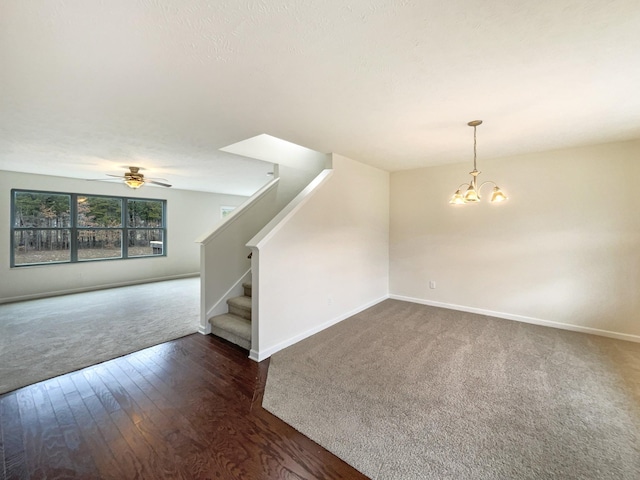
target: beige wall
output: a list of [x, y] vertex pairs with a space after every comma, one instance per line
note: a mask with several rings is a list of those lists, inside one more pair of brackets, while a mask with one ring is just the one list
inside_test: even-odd
[[[0, 302], [37, 297], [96, 288], [163, 279], [199, 273], [199, 245], [195, 243], [196, 239], [220, 221], [220, 206], [237, 206], [245, 201], [246, 197], [150, 187], [137, 190], [132, 190], [119, 183], [95, 182], [68, 178], [0, 171], [0, 262]], [[10, 224], [10, 192], [11, 188], [112, 195], [146, 198], [167, 199], [168, 253], [167, 257], [158, 257], [70, 264], [65, 264], [10, 268], [9, 256]]]
[[[558, 322], [568, 328], [586, 331], [595, 330], [640, 336], [640, 203], [637, 199], [637, 182], [640, 177], [640, 140], [491, 160], [479, 159], [480, 179], [496, 181], [509, 195], [509, 201], [495, 206], [486, 201], [475, 205], [453, 206], [447, 203], [455, 188], [470, 177], [471, 163], [396, 172], [391, 175], [390, 265], [390, 292], [392, 296], [541, 323]], [[429, 281], [436, 281], [436, 289], [429, 289]], [[489, 198], [490, 187], [482, 192]]]
[[386, 298], [388, 290], [388, 263], [389, 173], [337, 155], [333, 155], [333, 171], [328, 175], [321, 175], [317, 186], [294, 201], [296, 205], [272, 230], [262, 232], [249, 243], [260, 252], [253, 259], [253, 283], [257, 285], [259, 321], [258, 346], [254, 340], [252, 354], [257, 359], [262, 359], [285, 347], [337, 322], [366, 307]]

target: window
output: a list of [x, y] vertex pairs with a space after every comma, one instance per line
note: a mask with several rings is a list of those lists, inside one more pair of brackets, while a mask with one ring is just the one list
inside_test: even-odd
[[123, 259], [166, 255], [166, 230], [165, 219], [166, 201], [158, 200], [50, 192], [12, 190], [11, 251], [11, 266], [77, 262], [112, 259]]
[[235, 209], [237, 207], [233, 206], [221, 206], [220, 208], [221, 214], [221, 218], [223, 219], [230, 215]]

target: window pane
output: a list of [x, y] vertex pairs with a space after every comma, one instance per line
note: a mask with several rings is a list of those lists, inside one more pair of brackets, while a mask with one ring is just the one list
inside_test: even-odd
[[122, 227], [122, 202], [120, 198], [115, 198], [92, 196], [78, 196], [78, 227]]
[[130, 199], [127, 204], [128, 210], [128, 227], [162, 227], [163, 207], [163, 201], [145, 200], [134, 200]]
[[162, 230], [158, 229], [151, 230], [129, 230], [128, 257], [155, 255], [164, 255], [164, 245], [162, 233]]
[[21, 227], [65, 228], [70, 226], [70, 195], [29, 192], [14, 192], [14, 227]]
[[231, 214], [235, 209], [237, 207], [223, 206], [219, 208], [221, 208], [221, 218], [225, 218]]
[[78, 229], [78, 260], [89, 260], [111, 258], [122, 258], [122, 231], [118, 229], [110, 230], [102, 230]]
[[14, 231], [14, 261], [15, 265], [41, 263], [70, 262], [70, 230], [66, 229], [62, 230], [57, 230], [35, 229], [37, 230], [18, 231]]

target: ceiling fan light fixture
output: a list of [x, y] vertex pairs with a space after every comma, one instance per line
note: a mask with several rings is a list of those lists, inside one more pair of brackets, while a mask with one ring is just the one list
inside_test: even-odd
[[131, 178], [127, 178], [124, 183], [129, 187], [133, 189], [137, 189], [144, 185], [144, 180], [140, 179]]
[[[108, 177], [117, 178], [132, 189], [138, 189], [146, 184], [151, 184], [169, 188], [173, 185], [166, 183], [157, 180], [167, 180], [162, 178], [147, 178], [140, 172], [140, 167], [136, 167], [130, 166], [128, 172], [124, 173], [124, 175], [106, 174]], [[94, 179], [92, 180], [100, 181], [104, 179]]]
[[137, 189], [143, 186], [145, 183], [144, 175], [141, 173], [139, 173], [140, 167], [129, 167], [130, 172], [126, 173], [124, 183], [129, 187], [133, 189]]

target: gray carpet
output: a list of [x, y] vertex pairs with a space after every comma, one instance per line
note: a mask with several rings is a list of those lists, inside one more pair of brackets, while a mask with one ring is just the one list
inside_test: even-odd
[[388, 300], [272, 356], [263, 404], [268, 410], [373, 479], [640, 479], [640, 344], [392, 300]]
[[200, 299], [200, 279], [196, 277], [124, 287], [0, 305], [0, 394], [55, 376], [72, 371], [196, 332], [199, 326]]

